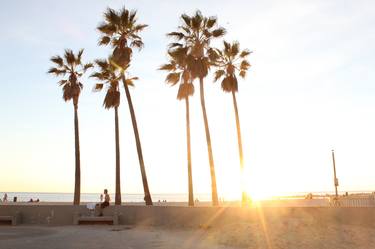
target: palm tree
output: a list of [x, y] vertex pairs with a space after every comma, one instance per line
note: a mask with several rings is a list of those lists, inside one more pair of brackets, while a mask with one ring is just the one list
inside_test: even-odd
[[[186, 58], [189, 70], [193, 79], [198, 78], [200, 85], [200, 96], [201, 106], [204, 122], [207, 146], [211, 177], [212, 199], [212, 204], [217, 207], [218, 203], [218, 198], [213, 154], [212, 150], [210, 132], [205, 104], [204, 91], [204, 79], [207, 75], [210, 67], [209, 50], [210, 52], [210, 43], [212, 39], [222, 37], [225, 33], [225, 29], [221, 27], [217, 27], [217, 17], [204, 17], [199, 10], [192, 17], [185, 14], [181, 15], [183, 23], [179, 28], [177, 32], [172, 32], [167, 34], [179, 41], [170, 45], [171, 50], [186, 46], [188, 49], [187, 58]], [[184, 43], [179, 43], [181, 40]]]
[[243, 160], [243, 152], [241, 135], [240, 124], [237, 102], [236, 97], [236, 92], [238, 92], [238, 83], [236, 75], [238, 74], [240, 77], [245, 78], [247, 71], [250, 67], [250, 63], [245, 59], [251, 52], [247, 49], [240, 51], [240, 46], [239, 42], [234, 42], [231, 44], [225, 41], [224, 42], [224, 48], [221, 50], [215, 49], [211, 51], [211, 58], [217, 68], [214, 79], [215, 82], [222, 78], [221, 85], [222, 90], [232, 94], [233, 103], [234, 107], [236, 122], [238, 143], [240, 164], [241, 173], [242, 181], [241, 180], [242, 188], [242, 203], [245, 204], [247, 199], [246, 193], [244, 189], [243, 176], [244, 165]]
[[173, 86], [180, 82], [177, 97], [178, 100], [185, 100], [186, 112], [186, 125], [187, 147], [187, 153], [188, 175], [188, 194], [189, 192], [188, 205], [190, 206], [194, 206], [193, 184], [192, 177], [191, 149], [190, 136], [190, 121], [189, 100], [189, 96], [192, 96], [194, 93], [194, 86], [187, 65], [186, 61], [187, 53], [188, 49], [184, 46], [173, 51], [168, 51], [169, 59], [169, 63], [161, 66], [158, 70], [164, 70], [170, 72], [167, 76], [165, 81], [169, 84]]
[[54, 56], [50, 59], [55, 65], [48, 70], [48, 73], [63, 77], [64, 78], [57, 83], [62, 87], [63, 93], [63, 97], [64, 101], [73, 100], [74, 112], [75, 145], [75, 177], [74, 200], [74, 205], [79, 205], [80, 201], [80, 157], [79, 136], [78, 113], [78, 102], [79, 98], [83, 85], [79, 80], [82, 75], [90, 68], [93, 66], [91, 63], [83, 64], [81, 60], [82, 55], [84, 50], [80, 49], [76, 56], [71, 49], [66, 49], [63, 57], [58, 55]]
[[115, 194], [115, 205], [121, 205], [121, 194], [120, 171], [120, 156], [119, 133], [118, 108], [120, 104], [119, 78], [119, 76], [117, 76], [115, 71], [115, 67], [110, 64], [107, 60], [103, 60], [97, 59], [95, 63], [99, 69], [99, 71], [92, 74], [91, 76], [99, 80], [101, 82], [95, 84], [94, 91], [101, 91], [105, 85], [108, 85], [105, 97], [103, 102], [103, 106], [107, 109], [114, 108], [115, 112], [115, 137], [116, 159], [116, 179], [115, 183], [116, 187]]
[[136, 15], [136, 11], [130, 11], [125, 8], [123, 8], [118, 11], [108, 8], [104, 14], [104, 22], [100, 24], [97, 28], [102, 34], [99, 41], [99, 45], [110, 45], [114, 48], [111, 58], [111, 63], [118, 68], [121, 74], [121, 78], [123, 82], [131, 116], [132, 122], [136, 143], [144, 191], [144, 199], [147, 205], [152, 205], [152, 200], [148, 184], [144, 163], [142, 150], [136, 118], [134, 109], [129, 89], [125, 75], [125, 69], [129, 66], [132, 55], [132, 48], [136, 48], [141, 49], [144, 45], [140, 36], [138, 35], [147, 25], [137, 23]]

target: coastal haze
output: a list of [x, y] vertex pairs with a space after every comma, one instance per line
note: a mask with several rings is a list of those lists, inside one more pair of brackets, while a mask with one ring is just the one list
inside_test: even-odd
[[[228, 30], [226, 40], [238, 39], [243, 47], [253, 51], [248, 60], [252, 65], [245, 80], [240, 80], [238, 99], [242, 130], [248, 191], [262, 196], [285, 195], [295, 192], [333, 191], [333, 178], [330, 150], [335, 149], [340, 190], [374, 190], [375, 166], [375, 134], [374, 65], [375, 52], [374, 3], [370, 1], [349, 2], [333, 1], [241, 1], [236, 4], [220, 1], [211, 2], [194, 1], [184, 2], [166, 1], [155, 2], [143, 1], [127, 1], [125, 7], [138, 10], [140, 22], [149, 24], [142, 35], [146, 47], [139, 53], [135, 52], [130, 74], [140, 78], [132, 90], [151, 193], [187, 193], [184, 104], [176, 99], [176, 89], [167, 87], [164, 82], [165, 74], [156, 70], [166, 59], [165, 51], [168, 41], [165, 35], [180, 24], [179, 13], [191, 13], [199, 8], [204, 15], [217, 15], [219, 24]], [[102, 21], [102, 14], [106, 7], [121, 8], [123, 1], [90, 2], [15, 1], [4, 2], [0, 17], [3, 33], [0, 41], [2, 89], [0, 93], [1, 104], [0, 141], [0, 191], [73, 192], [74, 180], [74, 146], [72, 107], [61, 100], [61, 91], [56, 85], [56, 79], [46, 74], [50, 57], [68, 47], [74, 49], [85, 48], [84, 56], [87, 61], [106, 56], [109, 49], [97, 47], [98, 33], [94, 28]], [[79, 104], [82, 178], [82, 192], [101, 192], [105, 187], [114, 194], [114, 145], [113, 112], [102, 109], [103, 94], [91, 92], [95, 80], [83, 78], [84, 85]], [[230, 95], [221, 92], [219, 83], [212, 83], [210, 76], [206, 81], [206, 100], [216, 166], [219, 195], [226, 198], [240, 198], [239, 167], [236, 143], [234, 118]], [[124, 100], [119, 110], [120, 116], [121, 165], [122, 189], [128, 193], [142, 193], [142, 186], [128, 109]], [[198, 93], [191, 98], [191, 125], [194, 191], [202, 193], [210, 193], [209, 172]]]

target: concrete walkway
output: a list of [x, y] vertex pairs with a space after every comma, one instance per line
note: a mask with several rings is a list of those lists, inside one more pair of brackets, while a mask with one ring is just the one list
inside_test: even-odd
[[19, 226], [15, 227], [5, 226], [0, 226], [0, 244], [1, 249], [19, 249], [23, 248], [34, 249], [113, 249], [117, 248], [130, 249], [149, 249], [153, 248], [168, 249], [174, 249], [178, 248], [185, 249], [191, 248], [200, 249], [227, 249], [230, 247], [218, 246], [206, 239], [204, 231], [200, 230], [193, 231], [191, 230], [162, 230], [155, 228], [137, 228], [126, 226], [62, 226], [58, 227], [34, 226]]

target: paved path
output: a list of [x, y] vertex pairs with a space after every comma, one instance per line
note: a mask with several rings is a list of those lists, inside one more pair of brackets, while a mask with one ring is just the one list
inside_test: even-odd
[[19, 249], [23, 248], [34, 249], [113, 249], [117, 248], [128, 249], [149, 249], [153, 248], [168, 249], [226, 249], [229, 247], [218, 246], [206, 239], [205, 233], [201, 230], [195, 231], [179, 230], [181, 231], [171, 230], [162, 230], [154, 228], [138, 228], [123, 226], [68, 226], [54, 227], [32, 226], [18, 226], [14, 227], [6, 226], [0, 226], [0, 249]]

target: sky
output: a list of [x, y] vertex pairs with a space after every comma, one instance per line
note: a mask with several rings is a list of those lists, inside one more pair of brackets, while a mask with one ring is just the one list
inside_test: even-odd
[[[141, 78], [131, 92], [133, 98], [151, 193], [187, 193], [187, 177], [185, 115], [185, 104], [176, 100], [177, 88], [165, 85], [165, 73], [156, 69], [167, 61], [166, 50], [169, 40], [165, 34], [175, 30], [182, 23], [179, 17], [182, 13], [193, 14], [198, 8], [205, 16], [217, 16], [219, 25], [227, 29], [226, 41], [238, 40], [242, 47], [253, 51], [249, 58], [251, 67], [246, 79], [239, 82], [238, 101], [243, 140], [247, 187], [250, 193], [274, 195], [301, 192], [333, 191], [333, 179], [331, 149], [335, 149], [337, 172], [341, 191], [375, 190], [375, 25], [375, 3], [371, 1], [336, 1], [332, 0], [300, 1], [174, 1], [170, 0], [154, 1], [139, 0], [119, 1], [44, 1], [40, 0], [28, 1], [15, 0], [3, 2], [0, 12], [0, 79], [0, 191], [74, 192], [74, 147], [73, 104], [62, 101], [62, 93], [57, 83], [59, 79], [45, 73], [51, 65], [49, 58], [70, 48], [75, 51], [84, 47], [83, 61], [87, 62], [106, 57], [111, 50], [97, 45], [99, 37], [96, 27], [103, 19], [103, 13], [107, 7], [118, 9], [123, 6], [138, 10], [138, 22], [150, 25], [141, 35], [145, 44], [144, 50], [134, 53], [129, 75]], [[95, 81], [89, 78], [83, 78], [84, 88], [80, 98], [79, 109], [81, 161], [82, 172], [81, 185], [83, 193], [99, 193], [104, 187], [114, 192], [115, 168], [114, 111], [102, 108], [104, 94], [91, 92]], [[205, 79], [207, 111], [213, 146], [219, 196], [233, 199], [239, 196], [239, 164], [232, 96], [222, 92], [219, 83], [214, 83], [211, 76]], [[131, 120], [124, 92], [119, 110], [122, 193], [143, 193]], [[206, 144], [197, 84], [196, 92], [191, 101], [192, 156], [194, 191], [200, 193], [210, 193], [210, 178]], [[216, 47], [222, 47], [219, 39], [211, 44]]]

